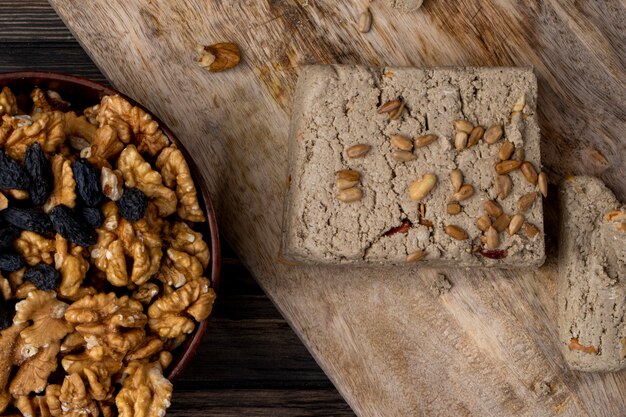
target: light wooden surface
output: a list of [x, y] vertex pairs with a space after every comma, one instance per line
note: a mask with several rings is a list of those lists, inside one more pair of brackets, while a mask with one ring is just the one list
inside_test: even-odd
[[[553, 181], [565, 174], [584, 172], [599, 174], [623, 200], [625, 196], [624, 40], [626, 16], [624, 1], [573, 2], [564, 0], [521, 2], [498, 0], [427, 1], [418, 13], [404, 14], [386, 7], [380, 0], [371, 3], [374, 23], [371, 33], [361, 35], [353, 25], [365, 2], [232, 0], [212, 1], [190, 0], [50, 0], [55, 8], [111, 82], [155, 111], [178, 134], [202, 167], [213, 195], [223, 233], [355, 411], [362, 416], [626, 416], [626, 373], [602, 375], [568, 372], [555, 343], [555, 228], [548, 228], [549, 260], [539, 271], [508, 272], [445, 270], [454, 288], [439, 298], [428, 290], [436, 271], [400, 271], [299, 267], [277, 263], [283, 190], [286, 182], [287, 130], [291, 97], [300, 65], [311, 63], [358, 63], [374, 65], [534, 65], [540, 80], [539, 111], [544, 162]], [[195, 64], [197, 46], [222, 41], [236, 41], [244, 52], [241, 66], [222, 74], [209, 74]], [[547, 223], [556, 223], [553, 199], [546, 204]], [[551, 387], [548, 395], [535, 388], [543, 381]]]

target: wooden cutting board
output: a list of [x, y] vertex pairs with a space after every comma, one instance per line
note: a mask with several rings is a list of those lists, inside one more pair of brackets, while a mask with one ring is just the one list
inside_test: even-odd
[[[464, 270], [443, 270], [454, 287], [439, 297], [430, 290], [438, 271], [402, 272], [379, 269], [297, 267], [277, 261], [283, 193], [286, 184], [287, 136], [291, 99], [300, 66], [313, 63], [345, 63], [428, 66], [455, 65], [534, 65], [540, 81], [539, 117], [541, 122], [543, 159], [553, 184], [564, 174], [589, 173], [599, 175], [623, 200], [626, 195], [625, 166], [625, 8], [623, 0], [584, 1], [428, 0], [418, 12], [402, 13], [377, 0], [370, 5], [375, 20], [371, 33], [360, 34], [354, 24], [367, 1], [288, 0], [50, 0], [54, 7], [112, 83], [156, 112], [180, 137], [203, 170], [214, 198], [223, 233], [355, 411], [361, 416], [626, 416], [626, 373], [588, 374], [567, 371], [555, 342], [556, 210], [553, 198], [546, 203], [549, 259], [541, 270], [508, 272]], [[242, 64], [226, 73], [210, 74], [196, 65], [197, 46], [232, 40], [243, 48]]]

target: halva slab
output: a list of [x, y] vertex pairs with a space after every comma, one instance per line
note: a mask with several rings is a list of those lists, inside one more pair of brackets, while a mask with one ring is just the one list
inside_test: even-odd
[[535, 76], [530, 68], [389, 68], [375, 69], [357, 66], [328, 65], [305, 67], [301, 73], [294, 102], [289, 147], [289, 188], [286, 194], [282, 249], [282, 257], [299, 262], [337, 264], [397, 264], [416, 263], [434, 266], [492, 266], [518, 268], [542, 265], [545, 257], [541, 192], [545, 193], [547, 185], [541, 167], [536, 105], [537, 85]]

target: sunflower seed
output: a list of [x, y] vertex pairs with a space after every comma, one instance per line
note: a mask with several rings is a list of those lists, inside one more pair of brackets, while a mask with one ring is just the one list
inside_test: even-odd
[[526, 103], [524, 94], [522, 94], [514, 104], [512, 110], [512, 112], [522, 112], [524, 108]]
[[417, 251], [410, 253], [406, 258], [406, 262], [416, 262], [421, 260], [426, 256], [426, 252], [422, 250], [417, 250]]
[[360, 189], [356, 187], [340, 190], [337, 194], [337, 199], [345, 203], [355, 202], [361, 200], [362, 196], [362, 193]]
[[469, 184], [465, 184], [461, 186], [457, 192], [453, 194], [451, 198], [451, 202], [458, 201], [462, 201], [466, 200], [471, 197], [474, 193], [474, 187]]
[[497, 175], [495, 185], [496, 193], [500, 199], [505, 199], [510, 194], [512, 187], [512, 181], [509, 176], [505, 174], [506, 175]]
[[493, 125], [488, 128], [484, 134], [483, 139], [486, 143], [491, 144], [493, 144], [500, 140], [504, 133], [502, 125]]
[[476, 225], [481, 231], [486, 232], [492, 224], [491, 220], [488, 215], [483, 215], [476, 220]]
[[468, 148], [473, 146], [477, 144], [483, 136], [485, 132], [484, 128], [480, 126], [475, 126], [470, 133], [467, 145]]
[[354, 170], [341, 170], [336, 172], [336, 184], [337, 188], [341, 190], [351, 188], [359, 184], [360, 178], [361, 177], [359, 172]]
[[359, 181], [355, 181], [343, 179], [337, 179], [336, 184], [337, 188], [340, 190], [351, 188], [359, 184]]
[[355, 170], [346, 169], [344, 170], [340, 170], [336, 172], [336, 175], [337, 179], [341, 179], [355, 181], [359, 181], [361, 177], [361, 173]]
[[459, 191], [459, 190], [463, 184], [463, 176], [462, 172], [458, 169], [456, 169], [452, 171], [450, 176], [452, 185], [455, 192]]
[[507, 140], [505, 140], [501, 146], [499, 151], [498, 156], [500, 160], [504, 161], [509, 160], [515, 149], [515, 147], [513, 143]]
[[428, 145], [438, 139], [438, 136], [434, 134], [427, 134], [419, 137], [415, 139], [415, 146], [416, 148], [420, 148]]
[[526, 194], [519, 198], [517, 205], [518, 213], [525, 213], [532, 208], [537, 196], [537, 192], [532, 191]]
[[532, 163], [528, 161], [526, 161], [521, 164], [520, 169], [522, 173], [528, 182], [534, 185], [537, 185], [538, 179], [538, 175]]
[[462, 207], [457, 203], [448, 203], [447, 206], [447, 213], [451, 215], [455, 215], [460, 213], [462, 209]]
[[429, 192], [433, 189], [437, 181], [437, 177], [431, 173], [429, 173], [424, 175], [420, 180], [413, 181], [409, 187], [409, 195], [412, 201], [418, 201], [422, 199], [427, 196]]
[[349, 158], [358, 158], [363, 157], [370, 151], [371, 147], [370, 145], [362, 144], [356, 144], [358, 145], [349, 146], [351, 147], [347, 148], [346, 153]]
[[394, 160], [402, 162], [406, 162], [417, 159], [416, 155], [409, 151], [399, 150], [398, 151], [397, 149], [392, 151], [391, 156]]
[[507, 229], [510, 223], [511, 218], [505, 213], [504, 213], [498, 217], [492, 224], [492, 225], [498, 232], [502, 232]]
[[530, 238], [534, 238], [536, 235], [540, 233], [540, 230], [534, 225], [532, 223], [526, 222], [524, 225], [526, 235]]
[[524, 223], [524, 216], [521, 214], [515, 214], [511, 219], [510, 223], [508, 227], [508, 234], [511, 236], [515, 235], [521, 228]]
[[466, 120], [455, 120], [453, 123], [454, 127], [457, 131], [458, 132], [463, 132], [467, 134], [471, 133], [474, 127], [472, 123]]
[[538, 186], [539, 190], [544, 197], [545, 198], [547, 198], [548, 193], [548, 189], [547, 176], [544, 171], [538, 174]]
[[395, 100], [390, 100], [386, 102], [381, 106], [377, 109], [378, 114], [389, 113], [396, 110], [401, 106], [402, 102], [400, 99], [393, 99]]
[[358, 21], [358, 28], [359, 32], [364, 33], [366, 33], [370, 31], [372, 23], [372, 15], [369, 9], [370, 8], [368, 8], [360, 14]]
[[498, 233], [495, 228], [493, 226], [489, 227], [485, 234], [486, 239], [486, 243], [487, 249], [494, 250], [492, 249], [497, 249], [500, 243], [499, 241], [499, 237]]
[[402, 150], [407, 151], [411, 151], [413, 147], [413, 143], [411, 140], [404, 136], [399, 134], [394, 134], [390, 135], [391, 144], [395, 147]]
[[405, 107], [406, 104], [403, 100], [400, 105], [397, 109], [390, 112], [389, 111], [389, 116], [391, 120], [394, 120], [399, 119]]
[[498, 218], [503, 212], [502, 208], [500, 204], [493, 200], [487, 200], [484, 204], [484, 208], [488, 215], [495, 218]]
[[455, 148], [460, 151], [466, 147], [468, 140], [468, 134], [464, 132], [457, 132], [455, 136]]
[[521, 162], [516, 160], [507, 160], [498, 163], [495, 165], [495, 169], [496, 173], [501, 175], [503, 174], [507, 174], [517, 169], [521, 166]]
[[447, 225], [444, 230], [446, 234], [453, 238], [457, 240], [464, 240], [468, 239], [468, 235], [465, 230], [464, 231], [461, 227], [454, 225]]

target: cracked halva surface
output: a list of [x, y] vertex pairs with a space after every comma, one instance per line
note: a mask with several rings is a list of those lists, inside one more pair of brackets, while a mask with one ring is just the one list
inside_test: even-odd
[[[622, 206], [611, 191], [598, 179], [591, 177], [570, 177], [561, 183], [560, 192], [561, 223], [559, 253], [559, 328], [561, 344], [565, 359], [571, 368], [583, 371], [615, 371], [626, 367], [626, 245], [626, 207]], [[614, 213], [612, 218], [606, 213]]]
[[[539, 197], [525, 218], [542, 232], [531, 238], [525, 235], [524, 229], [510, 238], [506, 232], [500, 233], [500, 249], [507, 251], [504, 259], [490, 259], [472, 251], [482, 234], [474, 221], [484, 214], [483, 203], [489, 199], [496, 199], [508, 215], [514, 215], [519, 197], [538, 188], [525, 180], [520, 170], [510, 173], [513, 184], [512, 193], [504, 201], [497, 198], [494, 181], [498, 151], [504, 139], [490, 145], [481, 140], [478, 145], [458, 151], [454, 147], [454, 119], [464, 119], [486, 128], [494, 124], [503, 124], [506, 138], [525, 151], [525, 157], [540, 171], [539, 131], [536, 114], [536, 78], [530, 68], [437, 68], [433, 69], [395, 68], [374, 69], [356, 66], [327, 65], [306, 67], [301, 72], [294, 102], [289, 148], [290, 184], [286, 197], [282, 248], [283, 256], [292, 260], [309, 263], [353, 264], [364, 263], [403, 264], [408, 253], [424, 249], [428, 255], [418, 264], [434, 266], [492, 266], [516, 268], [542, 265], [545, 256], [542, 205]], [[393, 148], [388, 137], [395, 132], [413, 138], [429, 133], [440, 136], [433, 144], [412, 150], [417, 160], [399, 163], [390, 157]], [[362, 200], [343, 204], [336, 198], [335, 173], [344, 168], [361, 172]], [[470, 199], [461, 202], [463, 212], [450, 216], [445, 208], [453, 191], [449, 172], [457, 168], [461, 170], [467, 183], [472, 184], [477, 192]], [[433, 223], [433, 227], [421, 226], [418, 203], [409, 199], [408, 184], [430, 172], [438, 176], [437, 184], [422, 202], [426, 207], [425, 219]], [[398, 120], [390, 120], [388, 114], [377, 114], [380, 104], [399, 97], [405, 101], [407, 107]], [[347, 158], [345, 151], [350, 145], [369, 144], [372, 148], [364, 158]], [[471, 237], [464, 241], [455, 240], [444, 233], [444, 227], [451, 224], [461, 226]], [[521, 96], [525, 96], [526, 104], [522, 118], [511, 124], [510, 114], [514, 104]], [[407, 220], [413, 224], [407, 233], [385, 234]]]

